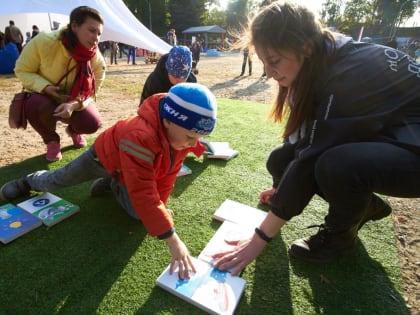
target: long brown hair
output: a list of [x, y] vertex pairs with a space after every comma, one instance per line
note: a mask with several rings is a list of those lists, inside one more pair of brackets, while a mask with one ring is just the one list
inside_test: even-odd
[[[282, 137], [287, 137], [299, 128], [306, 119], [310, 118], [314, 110], [315, 82], [317, 75], [327, 61], [327, 50], [335, 51], [335, 43], [333, 34], [322, 26], [311, 11], [304, 7], [290, 3], [275, 2], [261, 10], [251, 21], [247, 35], [249, 43], [262, 51], [286, 51], [294, 53], [299, 58], [305, 58], [302, 67], [291, 87], [280, 87], [270, 115], [275, 122], [281, 122], [284, 117], [289, 116]], [[306, 46], [310, 47], [310, 55], [305, 55]]]

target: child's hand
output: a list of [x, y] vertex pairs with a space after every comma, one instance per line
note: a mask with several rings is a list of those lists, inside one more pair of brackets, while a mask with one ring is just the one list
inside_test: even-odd
[[180, 239], [175, 232], [173, 235], [166, 239], [165, 239], [169, 248], [170, 254], [171, 252], [172, 258], [170, 268], [170, 274], [172, 274], [176, 265], [178, 266], [178, 273], [179, 279], [189, 278], [191, 272], [196, 272], [195, 267], [192, 262], [188, 250], [185, 245]]

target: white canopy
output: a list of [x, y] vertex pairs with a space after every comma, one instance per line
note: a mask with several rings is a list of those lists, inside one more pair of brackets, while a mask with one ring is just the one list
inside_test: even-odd
[[172, 47], [162, 40], [143, 25], [136, 18], [125, 5], [122, 0], [0, 0], [0, 28], [3, 32], [5, 27], [9, 25], [9, 20], [14, 20], [16, 26], [20, 28], [24, 36], [27, 31], [32, 32], [32, 25], [37, 25], [41, 31], [50, 31], [54, 21], [59, 22], [61, 27], [69, 23], [69, 16], [71, 11], [78, 6], [85, 5], [95, 8], [101, 13], [104, 18], [105, 23], [101, 41], [111, 40], [127, 44], [154, 52], [163, 53], [167, 53]]

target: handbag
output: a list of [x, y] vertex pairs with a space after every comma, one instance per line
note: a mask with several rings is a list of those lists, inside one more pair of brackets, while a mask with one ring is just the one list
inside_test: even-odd
[[[26, 100], [30, 97], [32, 93], [23, 90], [20, 92], [15, 94], [9, 108], [9, 128], [20, 129], [18, 128], [27, 129], [27, 122], [25, 110], [25, 106]], [[65, 73], [55, 85], [59, 85], [62, 80], [67, 77], [67, 75], [77, 66], [75, 65]]]
[[19, 129], [19, 128], [26, 129], [27, 127], [27, 121], [25, 111], [25, 105], [26, 101], [29, 97], [31, 94], [30, 92], [22, 91], [23, 92], [16, 93], [10, 105], [9, 110], [9, 124], [10, 128]]

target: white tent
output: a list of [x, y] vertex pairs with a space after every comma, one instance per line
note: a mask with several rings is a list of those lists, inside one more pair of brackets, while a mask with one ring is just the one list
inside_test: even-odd
[[50, 31], [53, 21], [58, 22], [63, 26], [68, 24], [70, 12], [75, 8], [82, 5], [86, 5], [95, 8], [101, 13], [104, 18], [105, 23], [101, 41], [111, 40], [120, 42], [148, 50], [153, 52], [164, 53], [168, 52], [171, 47], [148, 29], [141, 23], [135, 17], [125, 5], [122, 0], [0, 0], [0, 28], [3, 32], [5, 27], [9, 25], [9, 20], [15, 20], [15, 25], [19, 27], [24, 35], [28, 31], [32, 32], [32, 25], [37, 25], [41, 31]]

